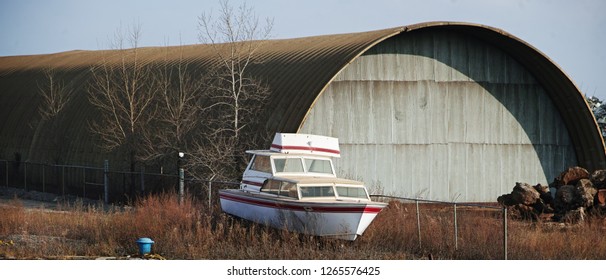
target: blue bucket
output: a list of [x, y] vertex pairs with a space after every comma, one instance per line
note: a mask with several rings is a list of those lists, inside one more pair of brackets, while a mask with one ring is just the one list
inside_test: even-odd
[[136, 242], [138, 244], [139, 248], [139, 254], [142, 255], [149, 254], [151, 251], [152, 244], [155, 242], [149, 238], [145, 238], [147, 237], [143, 238], [139, 238]]

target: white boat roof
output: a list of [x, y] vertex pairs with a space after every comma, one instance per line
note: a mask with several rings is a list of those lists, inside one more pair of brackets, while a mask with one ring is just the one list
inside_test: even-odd
[[310, 157], [311, 157], [329, 158], [333, 156], [328, 156], [320, 154], [314, 154], [306, 153], [298, 152], [300, 153], [294, 152], [286, 153], [273, 151], [271, 150], [247, 150], [246, 153], [251, 154], [267, 156], [278, 155], [289, 155], [293, 156]]
[[296, 154], [318, 155], [334, 157], [340, 157], [340, 150], [338, 140], [338, 138], [316, 135], [292, 133], [276, 133], [270, 148], [270, 150], [275, 152], [289, 154], [293, 153]]
[[301, 176], [275, 176], [269, 179], [283, 181], [287, 181], [298, 184], [334, 184], [355, 185], [359, 185], [364, 186], [364, 183], [359, 181], [341, 178], [335, 177], [323, 177]]

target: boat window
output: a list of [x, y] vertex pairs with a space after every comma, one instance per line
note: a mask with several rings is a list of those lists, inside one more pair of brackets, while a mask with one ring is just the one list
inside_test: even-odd
[[297, 190], [296, 188], [296, 184], [287, 182], [282, 182], [280, 190], [280, 195], [286, 196], [294, 198], [298, 198]]
[[281, 183], [280, 181], [272, 180], [267, 180], [263, 185], [261, 189], [262, 192], [266, 192], [278, 195], [280, 191]]
[[271, 173], [271, 169], [270, 160], [269, 156], [267, 156], [255, 155], [255, 157], [250, 169], [253, 170], [267, 173]]
[[333, 174], [333, 171], [331, 165], [330, 160], [318, 159], [305, 159], [305, 164], [308, 172], [321, 173]]
[[303, 166], [300, 158], [275, 158], [277, 159], [273, 159], [275, 168], [276, 169], [276, 173], [281, 172], [297, 172], [301, 173], [304, 172]]
[[340, 197], [361, 198], [367, 199], [368, 197], [366, 192], [364, 188], [358, 187], [354, 187], [336, 186], [337, 192]]
[[286, 182], [275, 180], [266, 180], [261, 189], [262, 192], [270, 193], [282, 196], [286, 196], [294, 198], [298, 198], [298, 192], [297, 194], [296, 184], [290, 182]]
[[301, 192], [301, 196], [302, 198], [315, 197], [335, 197], [334, 192], [332, 186], [301, 186], [300, 188]]

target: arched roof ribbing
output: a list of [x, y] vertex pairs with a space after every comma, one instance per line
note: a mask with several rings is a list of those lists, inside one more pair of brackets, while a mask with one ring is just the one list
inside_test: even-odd
[[[266, 125], [272, 131], [296, 132], [316, 100], [339, 72], [370, 48], [390, 38], [412, 32], [438, 30], [464, 33], [501, 49], [515, 59], [530, 72], [543, 87], [560, 113], [573, 143], [580, 165], [592, 170], [606, 168], [606, 155], [603, 141], [597, 124], [582, 94], [573, 82], [553, 61], [529, 44], [502, 30], [478, 24], [447, 22], [431, 22], [367, 32], [264, 41], [256, 56], [264, 62], [251, 69], [253, 75], [267, 83], [272, 92], [269, 105], [274, 109]], [[86, 95], [86, 82], [90, 76], [90, 67], [98, 65], [103, 57], [111, 59], [112, 51], [72, 51], [61, 53], [44, 55], [0, 57], [0, 118], [5, 123], [0, 126], [1, 137], [0, 144], [7, 152], [17, 142], [28, 141], [22, 126], [8, 124], [14, 122], [18, 123], [36, 114], [36, 105], [14, 111], [14, 106], [24, 106], [36, 98], [36, 80], [41, 78], [44, 68], [52, 67], [64, 72], [64, 76], [80, 95]], [[166, 59], [176, 61], [182, 58], [200, 67], [205, 67], [214, 59], [212, 47], [206, 45], [190, 45], [177, 47], [159, 47], [139, 48], [139, 55], [143, 60], [152, 62]], [[74, 124], [67, 133], [86, 133], [86, 119], [94, 118], [85, 97], [81, 97], [78, 106], [69, 106], [66, 116]], [[80, 146], [93, 145], [84, 137]], [[92, 149], [89, 147], [74, 147], [78, 149]], [[87, 159], [75, 159], [81, 163]]]

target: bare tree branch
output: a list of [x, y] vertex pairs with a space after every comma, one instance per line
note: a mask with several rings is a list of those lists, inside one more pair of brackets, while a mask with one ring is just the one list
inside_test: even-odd
[[[73, 96], [73, 89], [67, 86], [55, 69], [49, 67], [43, 70], [43, 79], [37, 83], [41, 99], [38, 109], [41, 119], [37, 126], [33, 137], [32, 144], [37, 143], [41, 132], [44, 128], [48, 133], [44, 139], [49, 148], [49, 154], [55, 163], [61, 163], [63, 145], [64, 141], [64, 136], [58, 130], [59, 117], [71, 100]], [[31, 157], [32, 150], [31, 149], [28, 158]]]
[[64, 82], [58, 78], [53, 68], [47, 68], [43, 70], [44, 72], [44, 77], [45, 81], [42, 83], [38, 83], [38, 87], [42, 97], [42, 102], [39, 107], [39, 112], [43, 120], [48, 120], [57, 116], [71, 99], [73, 91], [65, 86]]
[[[92, 79], [88, 89], [90, 102], [100, 113], [99, 119], [89, 124], [91, 131], [101, 138], [101, 146], [108, 151], [113, 151], [119, 148], [124, 149], [128, 155], [128, 161], [133, 172], [141, 151], [139, 144], [141, 136], [145, 134], [150, 128], [149, 123], [156, 117], [155, 98], [158, 91], [151, 78], [151, 66], [141, 62], [138, 56], [138, 44], [141, 34], [141, 24], [135, 24], [126, 31], [120, 29], [115, 32], [113, 39], [109, 44], [118, 49], [103, 54], [100, 65], [91, 69]], [[124, 49], [125, 42], [129, 43], [130, 49]]]
[[[204, 92], [210, 103], [205, 109], [205, 129], [206, 133], [204, 139], [196, 142], [192, 161], [198, 162], [206, 173], [218, 176], [217, 169], [221, 169], [225, 176], [239, 176], [238, 171], [242, 164], [242, 158], [245, 149], [250, 148], [251, 144], [250, 139], [257, 139], [249, 133], [266, 134], [262, 131], [251, 129], [259, 119], [264, 110], [270, 91], [261, 81], [250, 75], [249, 69], [254, 65], [262, 63], [256, 53], [269, 37], [273, 24], [273, 20], [267, 20], [265, 26], [261, 26], [258, 18], [250, 7], [244, 4], [234, 10], [227, 0], [221, 0], [218, 18], [213, 18], [212, 14], [202, 14], [199, 18], [199, 38], [201, 42], [208, 44], [212, 47], [217, 58], [217, 65], [212, 71], [211, 79], [208, 87]], [[247, 135], [244, 131], [250, 131]]]
[[204, 109], [200, 100], [206, 81], [203, 75], [197, 74], [181, 56], [176, 66], [172, 66], [167, 54], [163, 63], [154, 74], [154, 83], [159, 91], [157, 96], [158, 112], [154, 127], [159, 128], [144, 134], [143, 144], [144, 152], [141, 159], [147, 161], [152, 161], [164, 158], [171, 158], [181, 151], [188, 151], [190, 139], [198, 137], [200, 125], [199, 119], [201, 113]]

